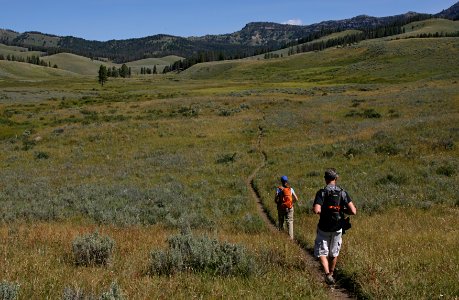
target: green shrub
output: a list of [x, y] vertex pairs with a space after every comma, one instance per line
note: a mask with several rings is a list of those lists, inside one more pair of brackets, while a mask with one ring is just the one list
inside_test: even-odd
[[47, 159], [49, 158], [49, 154], [46, 152], [40, 151], [38, 151], [34, 153], [35, 160], [36, 159]]
[[452, 165], [442, 165], [436, 169], [436, 173], [439, 175], [443, 175], [449, 177], [453, 176], [456, 172], [455, 167]]
[[399, 154], [401, 152], [401, 148], [393, 143], [384, 143], [375, 147], [375, 153], [379, 154], [383, 154], [390, 155], [390, 156]]
[[322, 156], [326, 158], [330, 158], [334, 156], [334, 153], [331, 151], [323, 151], [322, 154]]
[[362, 154], [363, 151], [362, 150], [358, 148], [350, 147], [346, 152], [344, 155], [345, 157], [350, 158], [354, 157], [358, 155]]
[[243, 110], [250, 109], [250, 105], [245, 103], [242, 103], [242, 105], [241, 103], [239, 107], [241, 107], [239, 108]]
[[355, 110], [350, 110], [345, 116], [346, 117], [357, 117], [362, 115], [357, 111]]
[[233, 154], [229, 154], [219, 155], [216, 161], [218, 164], [229, 163], [235, 162], [237, 154], [238, 153], [231, 153]]
[[364, 109], [363, 116], [366, 118], [381, 118], [381, 114], [377, 112], [373, 109], [366, 109], [365, 111]]
[[199, 110], [196, 108], [189, 106], [191, 107], [183, 107], [185, 106], [181, 107], [176, 111], [173, 112], [173, 114], [177, 113], [185, 117], [197, 117], [199, 114]]
[[372, 139], [376, 140], [382, 142], [380, 141], [385, 141], [389, 139], [390, 138], [387, 133], [386, 133], [383, 131], [379, 131], [375, 132], [372, 136]]
[[150, 261], [148, 273], [152, 275], [170, 275], [179, 272], [206, 272], [218, 275], [234, 275], [249, 276], [254, 270], [254, 260], [247, 252], [243, 246], [223, 242], [203, 236], [200, 237], [182, 233], [182, 234], [168, 238], [169, 248], [165, 251], [157, 250], [153, 250], [150, 255]]
[[446, 139], [441, 139], [436, 142], [433, 147], [434, 149], [437, 148], [444, 150], [453, 150], [454, 148], [454, 142], [452, 138], [444, 138]]
[[306, 172], [306, 176], [311, 177], [316, 177], [321, 175], [322, 174], [318, 171], [314, 170], [315, 171], [311, 171], [307, 173]]
[[221, 116], [231, 116], [237, 113], [241, 112], [241, 108], [232, 108], [234, 109], [228, 108], [223, 108], [219, 110], [218, 115]]
[[1, 283], [0, 281], [0, 299], [5, 300], [12, 300], [17, 299], [19, 290], [19, 285], [15, 283], [11, 283], [6, 281], [2, 281]]
[[393, 184], [400, 185], [404, 184], [408, 181], [406, 176], [401, 174], [396, 175], [390, 174], [389, 174], [384, 177], [381, 178], [376, 181], [377, 184]]
[[[371, 108], [372, 109], [366, 109], [362, 111], [351, 110], [344, 116], [347, 117], [354, 117], [373, 118], [381, 118], [381, 114]], [[358, 106], [358, 104], [353, 106], [354, 107]]]
[[389, 117], [394, 118], [396, 118], [401, 117], [401, 114], [395, 110], [393, 109], [391, 109], [387, 112], [389, 112]]
[[364, 103], [365, 101], [366, 100], [358, 99], [353, 99], [352, 102], [351, 107], [357, 107], [361, 105], [361, 103]]
[[22, 146], [21, 150], [26, 151], [27, 151], [33, 148], [36, 144], [36, 142], [32, 140], [31, 140], [26, 136], [22, 138]]
[[386, 205], [386, 204], [379, 201], [366, 201], [368, 202], [363, 202], [361, 206], [360, 204], [360, 209], [365, 212], [371, 215], [371, 214], [379, 212], [383, 210], [384, 205]]
[[102, 236], [97, 232], [77, 237], [73, 242], [73, 252], [76, 265], [104, 265], [108, 263], [111, 257], [115, 244], [114, 240], [107, 236]]

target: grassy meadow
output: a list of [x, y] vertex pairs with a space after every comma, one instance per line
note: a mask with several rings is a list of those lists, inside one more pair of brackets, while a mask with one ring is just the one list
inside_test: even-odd
[[[345, 236], [338, 266], [340, 282], [360, 298], [379, 299], [454, 299], [459, 296], [458, 205], [459, 127], [458, 38], [453, 38], [366, 41], [353, 46], [266, 60], [249, 60], [200, 64], [175, 75], [138, 76], [128, 79], [111, 79], [101, 88], [95, 76], [81, 76], [29, 77], [15, 68], [16, 77], [2, 76], [7, 67], [0, 63], [0, 280], [19, 284], [19, 299], [43, 298], [62, 299], [66, 288], [82, 290], [91, 295], [99, 295], [115, 281], [127, 299], [178, 298], [317, 299], [330, 298], [330, 292], [297, 245], [288, 241], [285, 234], [271, 231], [258, 214], [257, 205], [246, 185], [246, 179], [263, 161], [262, 150], [266, 155], [266, 165], [256, 175], [254, 183], [269, 214], [277, 219], [273, 196], [280, 175], [288, 175], [300, 199], [295, 209], [295, 237], [308, 250], [312, 250], [318, 218], [310, 210], [315, 192], [324, 185], [323, 170], [335, 166], [341, 175], [339, 184], [349, 192], [358, 210], [358, 215], [352, 218], [353, 227]], [[189, 270], [168, 275], [149, 274], [150, 252], [167, 248], [167, 239], [178, 234], [188, 227], [194, 236], [203, 236], [241, 246], [252, 263], [248, 273], [227, 275]], [[75, 266], [71, 242], [77, 237], [95, 231], [110, 236], [115, 242], [113, 256], [106, 266]]]

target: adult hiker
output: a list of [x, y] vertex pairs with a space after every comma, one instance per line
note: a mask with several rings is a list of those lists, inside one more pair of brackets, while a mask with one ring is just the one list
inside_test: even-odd
[[293, 189], [289, 184], [287, 175], [280, 178], [282, 186], [277, 187], [276, 191], [275, 200], [274, 200], [277, 205], [278, 215], [278, 226], [279, 230], [283, 230], [284, 222], [287, 222], [288, 233], [291, 239], [293, 239], [293, 212], [294, 214], [293, 203], [299, 200]]
[[313, 212], [320, 215], [314, 249], [314, 253], [315, 257], [319, 258], [325, 274], [325, 281], [329, 284], [334, 284], [335, 282], [333, 275], [342, 243], [343, 225], [346, 223], [344, 214], [352, 215], [356, 215], [356, 209], [349, 194], [340, 187], [336, 185], [337, 180], [339, 176], [335, 168], [330, 168], [325, 171], [324, 178], [327, 186], [319, 190], [316, 194], [313, 206]]

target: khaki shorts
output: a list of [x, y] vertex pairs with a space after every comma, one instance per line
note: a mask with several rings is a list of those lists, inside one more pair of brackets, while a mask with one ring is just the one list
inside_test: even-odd
[[317, 236], [315, 241], [314, 252], [314, 257], [326, 256], [333, 257], [337, 257], [339, 254], [342, 242], [342, 230], [334, 232], [325, 232], [317, 228]]

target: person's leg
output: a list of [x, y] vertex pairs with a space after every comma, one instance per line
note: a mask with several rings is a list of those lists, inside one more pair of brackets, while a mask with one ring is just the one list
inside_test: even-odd
[[293, 207], [292, 208], [287, 210], [287, 216], [286, 214], [287, 220], [287, 226], [290, 239], [294, 240], [292, 239], [294, 238], [293, 233], [293, 216], [294, 212]]
[[284, 212], [283, 214], [282, 209], [278, 209], [278, 228], [280, 231], [283, 230], [284, 218]]
[[330, 273], [329, 268], [329, 264], [328, 257], [326, 256], [320, 256], [319, 258], [322, 266], [324, 270], [325, 274], [329, 274]]
[[332, 238], [330, 242], [330, 248], [328, 260], [329, 262], [329, 269], [331, 274], [333, 274], [336, 267], [337, 262], [342, 242], [342, 232], [335, 232], [332, 234]]
[[329, 263], [328, 259], [329, 253], [329, 233], [321, 231], [320, 229], [317, 229], [317, 234], [314, 247], [314, 256], [318, 258], [322, 266], [325, 273], [326, 274], [330, 273], [329, 272]]
[[336, 267], [338, 256], [334, 257], [328, 257], [329, 269], [329, 273], [333, 275], [334, 271]]

